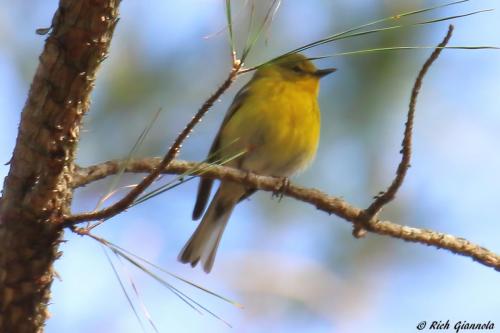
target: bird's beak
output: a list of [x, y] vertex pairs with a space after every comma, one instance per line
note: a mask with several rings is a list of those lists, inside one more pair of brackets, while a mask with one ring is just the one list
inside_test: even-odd
[[326, 68], [328, 69], [324, 69], [316, 70], [316, 72], [314, 74], [316, 77], [321, 78], [326, 76], [336, 71], [338, 69], [334, 68]]

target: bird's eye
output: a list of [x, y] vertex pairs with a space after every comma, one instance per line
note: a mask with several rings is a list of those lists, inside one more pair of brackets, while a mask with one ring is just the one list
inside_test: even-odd
[[302, 68], [301, 70], [300, 66], [296, 65], [297, 66], [292, 67], [292, 70], [297, 73], [302, 73]]

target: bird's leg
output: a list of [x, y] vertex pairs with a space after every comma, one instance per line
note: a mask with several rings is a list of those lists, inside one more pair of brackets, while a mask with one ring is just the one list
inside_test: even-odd
[[249, 170], [243, 170], [241, 171], [245, 171], [246, 175], [245, 176], [245, 183], [248, 183], [250, 181], [251, 171]]
[[286, 177], [278, 177], [281, 179], [281, 183], [277, 190], [273, 192], [273, 197], [277, 197], [280, 202], [283, 197], [284, 197], [284, 194], [288, 188], [290, 184], [289, 178], [285, 176]]

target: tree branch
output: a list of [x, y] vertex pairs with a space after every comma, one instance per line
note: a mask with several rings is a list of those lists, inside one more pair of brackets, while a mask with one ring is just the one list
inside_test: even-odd
[[403, 182], [410, 162], [413, 121], [417, 97], [425, 74], [450, 39], [453, 29], [450, 25], [446, 36], [422, 67], [413, 87], [402, 146], [402, 159], [398, 167], [396, 176], [386, 192], [376, 197], [373, 203], [365, 210], [356, 207], [339, 198], [331, 196], [316, 189], [309, 189], [290, 184], [284, 185], [282, 178], [262, 176], [222, 166], [173, 160], [182, 142], [194, 126], [217, 98], [227, 89], [238, 73], [240, 63], [233, 64], [233, 70], [227, 80], [218, 90], [204, 105], [182, 133], [164, 158], [150, 158], [128, 161], [110, 161], [97, 165], [85, 168], [77, 168], [73, 177], [73, 188], [79, 187], [119, 172], [125, 163], [125, 172], [144, 173], [150, 173], [144, 180], [116, 204], [95, 213], [86, 213], [67, 217], [61, 226], [66, 227], [72, 227], [78, 222], [108, 218], [115, 215], [128, 207], [146, 187], [154, 181], [160, 173], [189, 174], [196, 170], [204, 170], [195, 174], [205, 177], [237, 182], [253, 189], [269, 191], [282, 194], [313, 205], [318, 209], [338, 216], [354, 225], [354, 235], [359, 236], [366, 230], [377, 234], [389, 236], [411, 242], [420, 243], [448, 250], [454, 253], [469, 257], [482, 264], [500, 270], [500, 256], [486, 249], [464, 239], [434, 231], [409, 227], [378, 219], [376, 216], [382, 207], [394, 199], [396, 193]]
[[424, 64], [418, 74], [412, 89], [403, 138], [401, 151], [402, 157], [397, 169], [395, 177], [386, 191], [378, 194], [368, 208], [365, 209], [366, 221], [355, 225], [352, 233], [354, 237], [359, 238], [363, 237], [366, 232], [363, 225], [382, 210], [381, 209], [395, 198], [397, 192], [402, 185], [410, 165], [412, 146], [412, 135], [417, 99], [419, 93], [423, 82], [424, 77], [433, 63], [438, 58], [442, 51], [449, 41], [452, 35], [454, 29], [453, 25], [449, 25], [447, 33], [443, 40], [436, 48]]
[[79, 139], [81, 121], [90, 104], [90, 96], [94, 83], [97, 70], [107, 54], [118, 17], [119, 0], [84, 0], [78, 1], [60, 0], [58, 9], [54, 15], [51, 28], [40, 32], [49, 32], [22, 112], [16, 144], [10, 163], [9, 175], [5, 178], [0, 209], [0, 332], [42, 332], [45, 321], [49, 315], [47, 308], [50, 298], [50, 288], [54, 274], [53, 263], [61, 254], [58, 248], [61, 241], [62, 230], [55, 225], [55, 221], [70, 211], [73, 190], [70, 185], [74, 158]]
[[[208, 164], [174, 160], [161, 172], [168, 174], [188, 174], [193, 170], [202, 170], [203, 177], [236, 182], [240, 183], [250, 188], [277, 193], [314, 205], [318, 209], [330, 214], [334, 214], [341, 218], [354, 224], [362, 224], [364, 228], [371, 232], [396, 238], [411, 242], [424, 244], [438, 248], [448, 250], [454, 253], [469, 257], [482, 264], [500, 271], [500, 256], [488, 250], [465, 239], [435, 231], [404, 226], [372, 217], [366, 224], [367, 216], [363, 210], [352, 205], [340, 198], [329, 195], [316, 189], [306, 188], [291, 184], [284, 186], [281, 178], [262, 176], [227, 167]], [[77, 188], [118, 173], [121, 169], [126, 160], [115, 160], [84, 168], [77, 168], [73, 178], [73, 186]], [[155, 169], [160, 161], [160, 158], [145, 158], [128, 161], [125, 172], [134, 173], [148, 173]]]
[[391, 184], [385, 192], [377, 196], [370, 206], [365, 210], [368, 216], [373, 216], [379, 212], [384, 206], [394, 199], [397, 192], [401, 186], [404, 180], [410, 165], [412, 146], [412, 135], [417, 98], [423, 82], [423, 78], [433, 63], [439, 56], [451, 37], [454, 29], [453, 25], [449, 25], [448, 32], [443, 40], [436, 48], [424, 64], [421, 69], [414, 84], [411, 95], [405, 128], [401, 151], [402, 157], [400, 164], [398, 166], [395, 177]]
[[112, 217], [122, 212], [132, 204], [146, 188], [150, 186], [167, 166], [172, 162], [179, 152], [183, 142], [189, 135], [194, 127], [200, 122], [202, 118], [208, 111], [219, 97], [229, 88], [236, 78], [239, 73], [242, 63], [237, 60], [233, 60], [232, 69], [227, 78], [214, 94], [207, 99], [181, 133], [178, 135], [173, 144], [160, 162], [150, 172], [144, 179], [120, 200], [112, 205], [99, 211], [85, 213], [74, 215], [66, 215], [60, 222], [60, 227], [68, 227], [82, 222], [89, 221], [107, 219]]

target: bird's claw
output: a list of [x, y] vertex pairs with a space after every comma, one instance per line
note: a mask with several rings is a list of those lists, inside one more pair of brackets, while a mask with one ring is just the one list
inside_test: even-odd
[[284, 195], [288, 188], [290, 184], [289, 178], [287, 177], [282, 177], [281, 179], [281, 183], [278, 189], [274, 192], [273, 191], [273, 196], [278, 198], [279, 202], [284, 196]]

